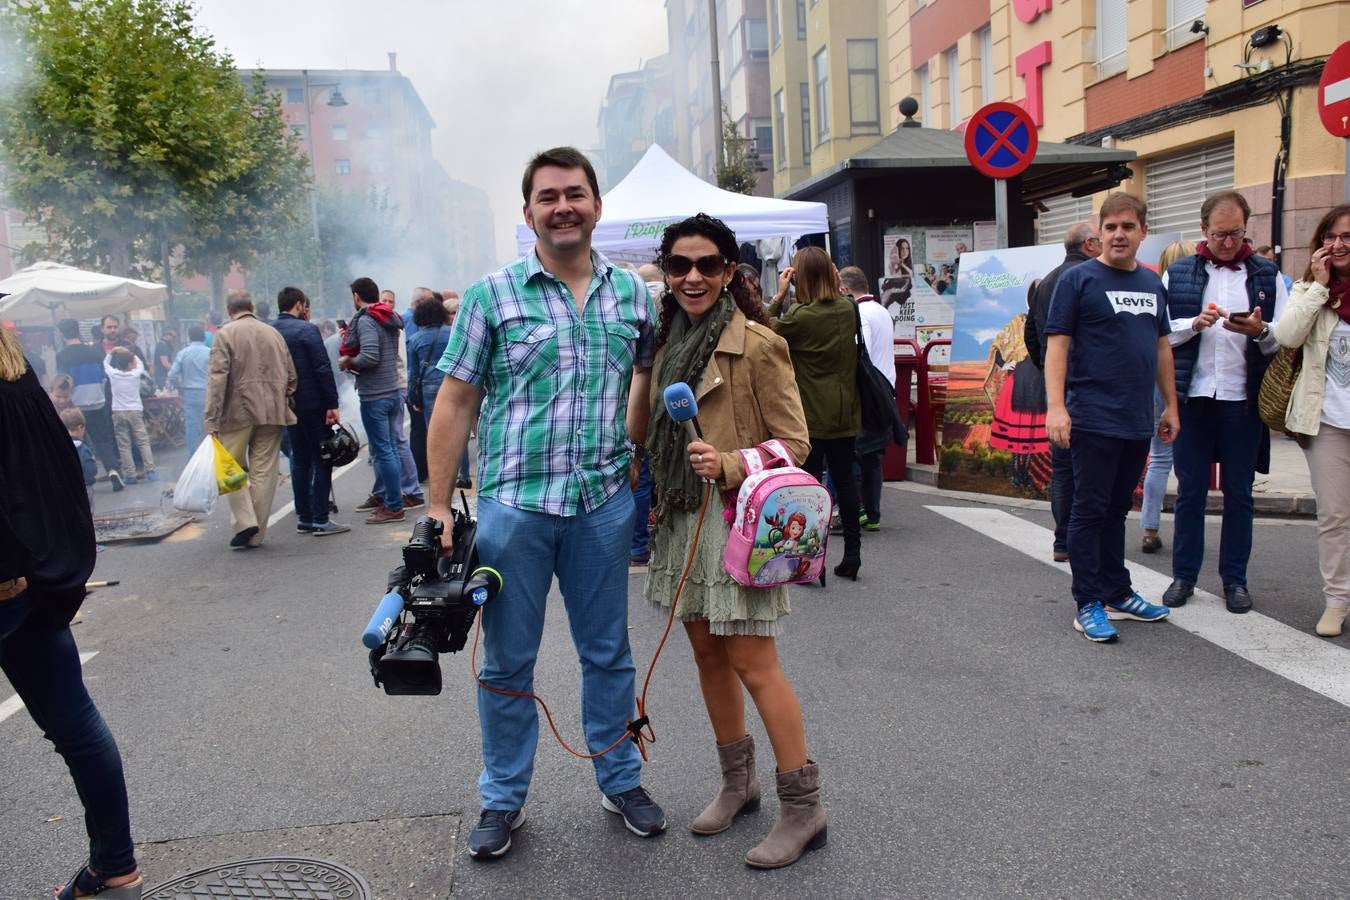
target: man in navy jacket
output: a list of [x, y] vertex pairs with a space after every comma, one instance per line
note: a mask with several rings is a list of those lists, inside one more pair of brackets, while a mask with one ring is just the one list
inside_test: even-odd
[[340, 421], [335, 378], [319, 327], [309, 322], [310, 300], [299, 288], [287, 286], [277, 294], [279, 316], [272, 324], [282, 335], [292, 356], [297, 376], [294, 406], [297, 423], [288, 427], [291, 448], [291, 480], [294, 497], [298, 532], [324, 536], [350, 531], [349, 526], [329, 520], [329, 500], [331, 484], [331, 470], [319, 457], [320, 444], [330, 435], [330, 426]]

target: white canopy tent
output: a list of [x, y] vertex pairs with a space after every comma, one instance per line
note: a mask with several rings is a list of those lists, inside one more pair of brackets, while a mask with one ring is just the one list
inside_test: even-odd
[[38, 262], [0, 281], [0, 320], [32, 325], [48, 325], [60, 318], [87, 319], [155, 306], [165, 302], [167, 291], [165, 285], [87, 271], [54, 262]]
[[[698, 178], [670, 157], [659, 145], [652, 145], [628, 175], [602, 197], [601, 217], [592, 237], [593, 247], [613, 259], [640, 262], [652, 261], [666, 226], [701, 212], [723, 220], [735, 233], [739, 242], [747, 242], [824, 232], [828, 230], [827, 207], [822, 203], [750, 196], [722, 190]], [[534, 246], [535, 234], [523, 223], [517, 225], [517, 245], [522, 256]]]

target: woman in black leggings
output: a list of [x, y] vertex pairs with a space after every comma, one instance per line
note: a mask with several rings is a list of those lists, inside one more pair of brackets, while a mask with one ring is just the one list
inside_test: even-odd
[[[811, 441], [811, 452], [802, 467], [819, 480], [827, 466], [831, 474], [838, 501], [845, 542], [843, 558], [834, 570], [836, 575], [856, 580], [860, 565], [860, 505], [853, 469], [855, 458], [854, 440], [861, 430], [861, 409], [856, 386], [857, 346], [857, 312], [852, 301], [840, 295], [838, 272], [824, 249], [806, 246], [795, 255], [792, 265], [781, 272], [779, 289], [769, 310], [771, 326], [787, 340]], [[778, 316], [791, 284], [795, 286], [795, 301], [785, 316]]]

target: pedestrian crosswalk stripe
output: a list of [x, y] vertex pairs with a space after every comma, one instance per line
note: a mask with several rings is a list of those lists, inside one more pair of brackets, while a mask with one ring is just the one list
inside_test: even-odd
[[[1196, 587], [1193, 598], [1184, 607], [1171, 610], [1169, 622], [1264, 669], [1350, 707], [1350, 654], [1340, 646], [1254, 611], [1238, 616], [1227, 611], [1221, 598]], [[1005, 511], [980, 507], [929, 506], [925, 508], [1068, 574], [1069, 566], [1050, 559], [1054, 532]], [[1134, 589], [1145, 597], [1161, 598], [1172, 577], [1127, 560]]]
[[[24, 704], [18, 696], [14, 695], [0, 702], [0, 722], [2, 722], [20, 710], [24, 709]], [[80, 653], [80, 660], [82, 666], [99, 653], [99, 650], [86, 653]]]

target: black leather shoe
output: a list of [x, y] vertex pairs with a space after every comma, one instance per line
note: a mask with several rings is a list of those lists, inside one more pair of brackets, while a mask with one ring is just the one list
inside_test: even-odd
[[468, 851], [471, 856], [478, 859], [487, 859], [501, 857], [510, 849], [512, 832], [524, 824], [523, 810], [513, 810], [509, 811], [484, 809], [481, 814], [480, 821], [468, 838]]
[[259, 533], [259, 528], [255, 526], [250, 526], [236, 533], [230, 542], [230, 546], [235, 549], [240, 549], [247, 548], [250, 541]]
[[1224, 588], [1226, 607], [1230, 613], [1240, 614], [1248, 612], [1253, 608], [1253, 602], [1250, 594], [1245, 585], [1231, 585]]
[[860, 560], [844, 558], [834, 569], [834, 574], [839, 577], [846, 578], [857, 581], [860, 567]]
[[1163, 604], [1170, 608], [1176, 608], [1184, 606], [1194, 593], [1194, 584], [1182, 579], [1175, 579], [1163, 595]]

